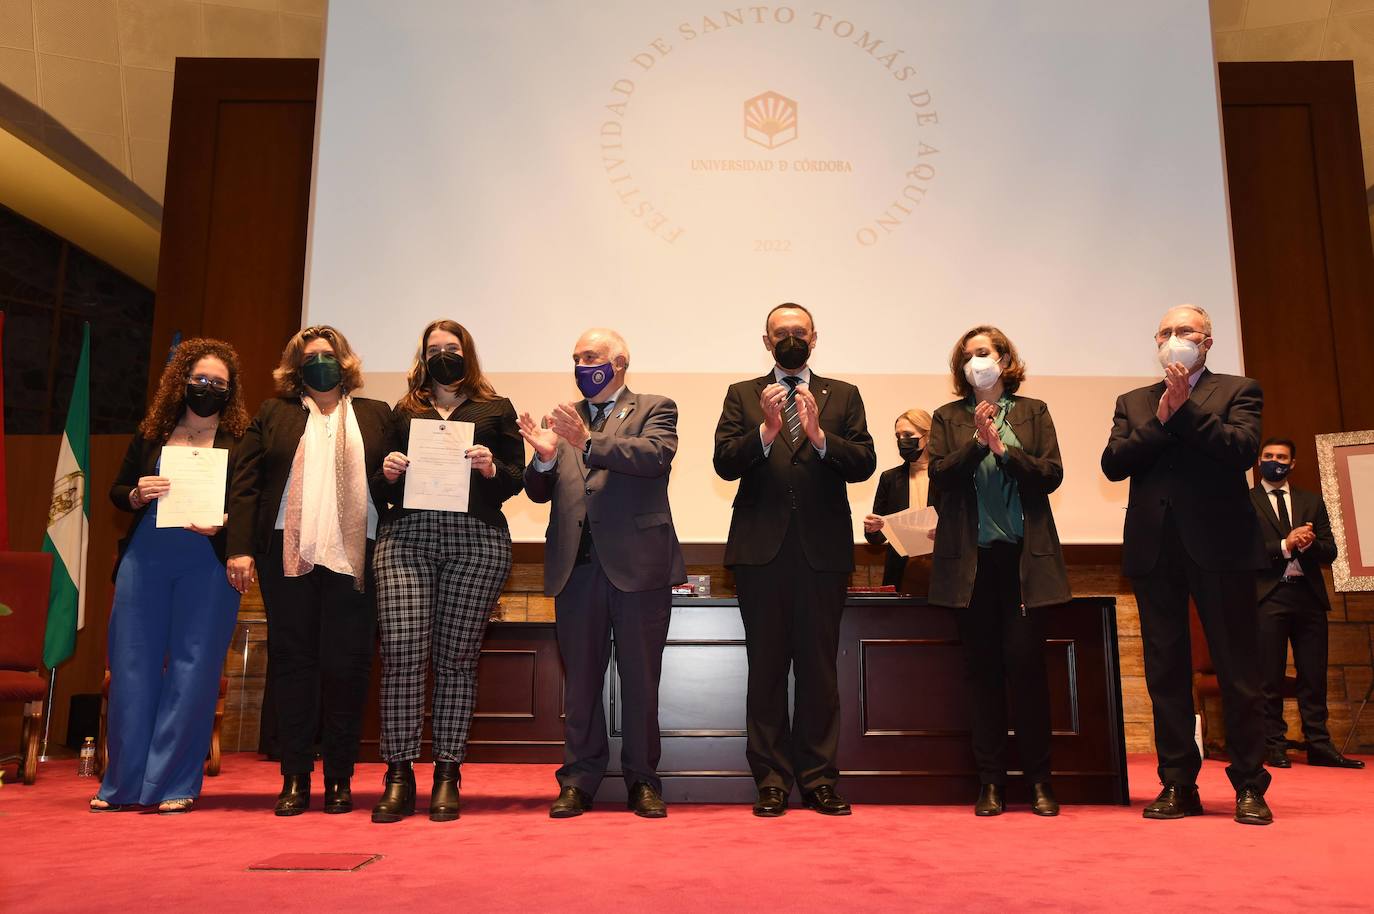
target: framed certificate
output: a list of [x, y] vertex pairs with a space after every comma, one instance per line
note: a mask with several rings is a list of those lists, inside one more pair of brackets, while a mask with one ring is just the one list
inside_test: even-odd
[[1339, 553], [1333, 565], [1334, 588], [1337, 592], [1374, 591], [1374, 430], [1316, 435], [1316, 442], [1323, 497], [1330, 517], [1333, 534]]

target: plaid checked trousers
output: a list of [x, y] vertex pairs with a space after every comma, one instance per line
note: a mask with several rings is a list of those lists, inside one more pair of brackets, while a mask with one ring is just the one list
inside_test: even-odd
[[432, 728], [435, 760], [463, 761], [477, 691], [476, 668], [486, 625], [511, 567], [510, 533], [463, 513], [420, 511], [402, 516], [384, 526], [378, 538], [375, 560], [382, 666], [380, 703], [381, 721], [381, 754], [388, 763], [415, 760], [420, 754], [425, 701], [424, 690], [427, 667], [432, 658], [434, 673]]

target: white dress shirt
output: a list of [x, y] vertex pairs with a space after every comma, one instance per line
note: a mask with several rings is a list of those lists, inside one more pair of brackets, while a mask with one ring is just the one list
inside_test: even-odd
[[[1268, 480], [1262, 480], [1262, 485], [1277, 517], [1278, 513], [1278, 501], [1274, 493], [1278, 491], [1283, 491], [1286, 508], [1291, 524], [1293, 520], [1293, 506], [1290, 489], [1286, 480], [1278, 485], [1271, 484]], [[1290, 560], [1284, 572], [1284, 577], [1295, 577], [1305, 575], [1297, 558], [1292, 554], [1287, 543], [1287, 533], [1283, 533], [1280, 544], [1283, 557]]]

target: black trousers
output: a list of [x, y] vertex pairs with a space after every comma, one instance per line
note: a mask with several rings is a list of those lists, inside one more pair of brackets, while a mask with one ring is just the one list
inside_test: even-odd
[[[736, 565], [733, 569], [745, 631], [748, 662], [746, 715], [747, 759], [757, 785], [790, 791], [795, 781], [806, 792], [838, 781], [836, 758], [839, 739], [840, 713], [836, 665], [840, 626], [849, 574], [814, 570], [808, 565], [794, 520], [776, 557], [766, 565]], [[788, 669], [795, 679], [795, 700], [790, 722], [788, 703]]]
[[1291, 641], [1297, 685], [1297, 697], [1304, 739], [1309, 745], [1329, 743], [1327, 694], [1328, 634], [1327, 613], [1303, 581], [1291, 583], [1280, 582], [1259, 607], [1259, 638], [1265, 712], [1265, 740], [1268, 748], [1283, 750], [1286, 746], [1286, 725], [1283, 718], [1282, 688], [1286, 670], [1288, 646]]
[[1020, 578], [1020, 544], [996, 543], [979, 549], [976, 576], [969, 606], [956, 611], [966, 666], [966, 676], [972, 720], [973, 750], [981, 784], [1003, 785], [1007, 782], [1008, 689], [1010, 685], [1021, 768], [1030, 783], [1048, 783], [1051, 773], [1050, 756], [1051, 728], [1043, 620], [1040, 609], [1027, 609], [1022, 602]]
[[1256, 618], [1256, 588], [1254, 572], [1207, 572], [1187, 555], [1171, 516], [1166, 516], [1161, 541], [1159, 561], [1151, 573], [1131, 580], [1139, 608], [1147, 688], [1153, 705], [1154, 729], [1160, 781], [1194, 785], [1202, 762], [1194, 738], [1194, 710], [1192, 696], [1192, 662], [1189, 617], [1189, 595], [1196, 605], [1220, 686], [1230, 763], [1226, 772], [1237, 791], [1246, 786], [1264, 792], [1272, 778], [1263, 767], [1264, 752], [1261, 685]]
[[353, 578], [318, 566], [302, 577], [285, 577], [282, 565], [282, 533], [277, 531], [268, 552], [255, 558], [268, 624], [268, 655], [282, 774], [305, 774], [313, 771], [314, 739], [318, 729], [325, 778], [351, 778], [358, 755], [363, 707], [367, 697], [377, 618], [372, 570], [373, 542], [368, 541], [366, 587], [363, 592], [355, 591]]
[[560, 787], [575, 786], [594, 796], [609, 764], [609, 743], [602, 691], [611, 652], [612, 632], [620, 684], [619, 696], [622, 733], [621, 767], [627, 787], [643, 782], [662, 792], [657, 770], [661, 754], [658, 715], [660, 674], [671, 614], [671, 587], [639, 592], [621, 592], [607, 579], [593, 546], [589, 561], [576, 566], [555, 602], [557, 639], [565, 673], [565, 736], [564, 763], [556, 774]]

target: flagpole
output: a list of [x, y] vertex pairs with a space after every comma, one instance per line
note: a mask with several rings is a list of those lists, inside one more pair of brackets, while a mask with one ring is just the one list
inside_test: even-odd
[[49, 762], [48, 749], [49, 734], [53, 704], [56, 674], [56, 669], [50, 671], [47, 699], [45, 704], [44, 727], [39, 758], [40, 762]]

